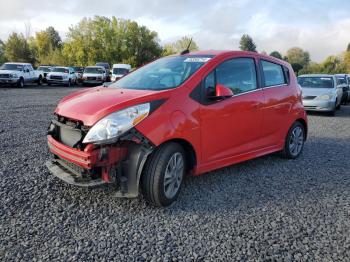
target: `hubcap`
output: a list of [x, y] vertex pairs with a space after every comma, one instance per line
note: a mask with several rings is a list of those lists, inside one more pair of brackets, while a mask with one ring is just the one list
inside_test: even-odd
[[303, 146], [304, 138], [304, 136], [302, 128], [299, 126], [297, 126], [292, 132], [291, 137], [289, 142], [289, 146], [290, 152], [293, 156], [297, 156], [301, 151]]
[[173, 154], [168, 162], [165, 172], [164, 181], [164, 188], [165, 196], [169, 199], [173, 198], [175, 196], [179, 189], [183, 178], [184, 168], [184, 162], [182, 154], [178, 152], [177, 152]]

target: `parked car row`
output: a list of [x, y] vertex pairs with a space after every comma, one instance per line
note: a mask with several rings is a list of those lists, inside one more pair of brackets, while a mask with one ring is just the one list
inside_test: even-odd
[[40, 65], [36, 71], [30, 63], [20, 63], [12, 62], [3, 64], [0, 68], [0, 84], [5, 84], [19, 87], [23, 87], [27, 84], [31, 84], [35, 83], [39, 85], [46, 82], [49, 86], [55, 84], [69, 86], [78, 84], [89, 85], [100, 85], [106, 82], [115, 81], [127, 74], [131, 71], [131, 66], [127, 64], [114, 64], [111, 71], [108, 63], [102, 62], [96, 63], [96, 66], [78, 67], [67, 67], [51, 65]]
[[310, 74], [306, 75], [302, 75], [298, 77], [298, 82], [302, 89], [303, 93], [303, 103], [306, 110], [311, 111], [315, 111], [326, 112], [333, 116], [335, 115], [335, 112], [341, 108], [341, 104], [347, 104], [350, 100], [350, 75], [344, 74], [331, 75], [329, 74]]

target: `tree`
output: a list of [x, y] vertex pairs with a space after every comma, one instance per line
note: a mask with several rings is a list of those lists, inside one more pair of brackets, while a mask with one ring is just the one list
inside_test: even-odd
[[245, 34], [241, 37], [240, 42], [240, 49], [243, 51], [249, 51], [256, 52], [256, 46], [253, 40], [249, 35]]
[[294, 71], [298, 74], [298, 72], [309, 64], [310, 60], [310, 56], [308, 52], [298, 47], [295, 47], [288, 50], [285, 59], [287, 61], [292, 65]]
[[299, 74], [318, 74], [323, 72], [324, 70], [322, 64], [321, 64], [314, 62], [310, 62], [310, 63], [299, 71]]
[[47, 35], [51, 43], [53, 50], [55, 50], [57, 48], [61, 48], [62, 44], [62, 42], [61, 38], [59, 34], [55, 29], [55, 28], [51, 26], [45, 29], [47, 30], [44, 31]]
[[346, 69], [346, 66], [340, 57], [334, 56], [330, 56], [326, 58], [322, 65], [323, 67], [323, 73], [330, 74], [344, 73]]
[[274, 51], [270, 53], [270, 56], [277, 58], [282, 60], [282, 56], [278, 51]]
[[144, 26], [139, 26], [136, 22], [128, 20], [120, 19], [113, 17], [111, 19], [101, 16], [97, 16], [93, 18], [84, 18], [76, 25], [70, 28], [67, 37], [67, 41], [64, 43], [62, 53], [68, 63], [85, 66], [94, 64], [100, 61], [105, 61], [111, 64], [118, 62], [124, 62], [129, 63], [133, 66], [139, 66], [153, 60], [161, 55], [161, 48], [159, 44], [158, 36], [156, 32], [150, 30]]
[[162, 55], [165, 56], [180, 53], [188, 48], [190, 52], [199, 50], [198, 46], [194, 40], [190, 38], [185, 36], [178, 40], [172, 43], [164, 45]]
[[5, 52], [5, 47], [4, 43], [0, 38], [0, 65], [2, 65], [5, 61], [6, 63]]
[[33, 51], [29, 45], [23, 34], [18, 34], [14, 32], [9, 37], [5, 44], [5, 56], [8, 60], [12, 61], [21, 62], [26, 62], [34, 64], [36, 60]]

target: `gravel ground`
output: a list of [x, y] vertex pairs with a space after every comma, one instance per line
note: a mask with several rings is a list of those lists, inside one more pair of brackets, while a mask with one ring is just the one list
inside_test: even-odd
[[45, 134], [52, 113], [59, 99], [77, 88], [34, 87], [23, 89], [0, 88], [0, 260], [58, 260], [65, 261], [76, 260], [85, 261], [108, 260], [126, 261], [217, 260], [237, 261], [248, 260], [260, 261], [273, 260], [300, 261], [350, 261], [350, 107], [345, 107], [333, 117], [314, 114], [309, 116], [309, 137], [302, 155], [298, 160], [285, 160], [276, 155], [271, 155], [223, 169], [198, 177], [187, 177], [178, 201], [172, 207], [164, 209], [147, 206], [143, 199], [128, 200], [115, 198], [112, 188], [84, 189], [68, 185], [51, 176], [43, 165], [49, 157]]

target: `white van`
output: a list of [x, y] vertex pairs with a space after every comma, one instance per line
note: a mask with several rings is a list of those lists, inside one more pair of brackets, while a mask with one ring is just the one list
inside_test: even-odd
[[111, 81], [113, 82], [117, 80], [130, 72], [131, 68], [131, 65], [127, 64], [113, 64], [112, 71], [112, 76]]

